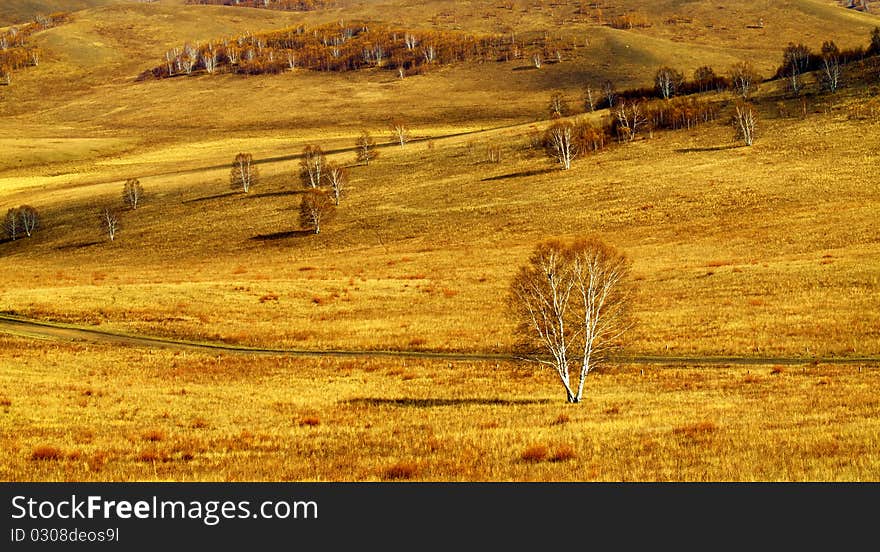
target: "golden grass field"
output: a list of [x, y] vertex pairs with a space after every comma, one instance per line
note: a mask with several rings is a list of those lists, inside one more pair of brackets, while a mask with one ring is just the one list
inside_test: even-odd
[[353, 481], [357, 480], [660, 481], [874, 481], [880, 465], [880, 402], [875, 393], [880, 375], [876, 367], [699, 367], [685, 368], [620, 366], [591, 377], [584, 404], [574, 408], [560, 400], [560, 388], [547, 371], [521, 365], [458, 362], [218, 357], [197, 354], [30, 341], [3, 336], [0, 341], [4, 356], [15, 361], [16, 370], [1, 372], [0, 478], [6, 480]]
[[[607, 28], [575, 13], [574, 2], [553, 8], [515, 1], [509, 10], [488, 2], [339, 2], [335, 8], [302, 14], [264, 10], [121, 2], [76, 13], [73, 22], [35, 35], [44, 60], [0, 90], [0, 212], [25, 203], [40, 209], [43, 226], [32, 238], [0, 244], [0, 311], [124, 332], [272, 347], [508, 352], [513, 344], [512, 325], [503, 308], [509, 280], [538, 241], [594, 233], [625, 251], [634, 263], [636, 327], [625, 344], [628, 353], [687, 355], [875, 356], [880, 354], [879, 78], [859, 78], [835, 95], [808, 95], [806, 109], [768, 82], [759, 89], [760, 134], [753, 148], [738, 147], [726, 118], [691, 130], [663, 132], [575, 161], [571, 171], [559, 172], [540, 151], [528, 148], [530, 131], [546, 128], [550, 94], [560, 90], [578, 108], [583, 85], [614, 78], [620, 88], [649, 85], [656, 67], [668, 63], [688, 74], [705, 63], [721, 71], [744, 58], [770, 76], [786, 43], [865, 45], [879, 17], [841, 9], [833, 2], [615, 2], [612, 11], [639, 10], [653, 26], [629, 31]], [[237, 358], [5, 338], [0, 349], [0, 478], [8, 480], [371, 480], [392, 477], [396, 465], [406, 479], [505, 480], [877, 480], [877, 404], [871, 395], [877, 373], [873, 367], [793, 367], [671, 368], [612, 366], [588, 379], [585, 404], [569, 408], [552, 372], [518, 364]], [[135, 82], [170, 47], [244, 32], [380, 16], [394, 25], [484, 32], [551, 33], [572, 46], [562, 63], [526, 70], [527, 60], [448, 67], [400, 80], [389, 70], [329, 74], [301, 71], [263, 77], [207, 76]], [[330, 159], [352, 165], [349, 190], [332, 222], [317, 236], [298, 233], [298, 153], [311, 142], [330, 150], [351, 148], [363, 128], [385, 145], [392, 116], [406, 119], [418, 141], [385, 148], [370, 166], [354, 166], [354, 152], [333, 153]], [[109, 243], [97, 222], [100, 207], [121, 204], [122, 181], [139, 177], [147, 194], [141, 209], [123, 213], [119, 237]], [[229, 192], [229, 164], [243, 150], [260, 160], [261, 182], [247, 195]], [[547, 447], [547, 459], [568, 446], [573, 459], [522, 461], [529, 447]], [[58, 449], [59, 459], [34, 460], [39, 447]], [[486, 161], [489, 145], [502, 147], [502, 163]], [[748, 28], [763, 16], [764, 29]]]

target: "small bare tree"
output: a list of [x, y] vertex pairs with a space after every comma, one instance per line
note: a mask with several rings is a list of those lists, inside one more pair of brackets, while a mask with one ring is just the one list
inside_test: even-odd
[[536, 69], [540, 69], [542, 67], [543, 61], [542, 55], [538, 53], [534, 53], [531, 58], [533, 65]]
[[761, 79], [752, 65], [747, 62], [740, 62], [733, 65], [730, 71], [730, 76], [731, 84], [735, 93], [744, 99], [748, 99], [751, 94], [757, 91], [758, 85]]
[[569, 110], [568, 105], [562, 93], [556, 91], [552, 96], [548, 107], [551, 118], [558, 118], [566, 116]]
[[670, 67], [661, 67], [657, 72], [655, 76], [655, 86], [661, 98], [668, 100], [676, 94], [684, 81], [683, 74]]
[[392, 134], [392, 139], [396, 140], [402, 148], [409, 140], [410, 136], [408, 126], [402, 120], [396, 119], [391, 122], [390, 127]]
[[588, 108], [590, 112], [595, 112], [595, 95], [593, 89], [590, 85], [587, 85], [584, 90], [584, 105], [587, 110]]
[[119, 228], [119, 215], [114, 209], [106, 208], [100, 212], [100, 220], [103, 227], [107, 234], [110, 241], [114, 241]]
[[367, 165], [378, 156], [378, 151], [376, 151], [376, 145], [375, 141], [369, 133], [365, 129], [358, 138], [356, 143], [357, 155], [357, 161]]
[[240, 190], [247, 193], [253, 185], [257, 184], [259, 179], [259, 172], [257, 167], [253, 162], [252, 154], [248, 153], [240, 153], [236, 155], [233, 163], [231, 173], [231, 187], [235, 190]]
[[578, 150], [575, 143], [575, 129], [573, 123], [566, 121], [558, 121], [549, 127], [545, 133], [544, 138], [544, 144], [545, 150], [548, 156], [558, 162], [563, 170], [570, 170], [572, 160], [576, 157]]
[[550, 357], [536, 360], [554, 368], [564, 386], [569, 404], [582, 401], [586, 376], [607, 360], [608, 355], [631, 325], [628, 313], [631, 297], [628, 279], [631, 265], [626, 257], [610, 246], [597, 239], [580, 239], [569, 244], [554, 240], [538, 245], [526, 265], [522, 266], [512, 282], [508, 299], [509, 311], [517, 324], [517, 333], [529, 350], [544, 350]]
[[4, 221], [4, 230], [9, 239], [13, 240], [13, 241], [17, 239], [21, 231], [20, 221], [18, 209], [14, 208], [10, 208], [7, 212]]
[[39, 214], [35, 208], [27, 205], [23, 205], [18, 208], [19, 219], [21, 228], [27, 237], [31, 237], [40, 224], [40, 219]]
[[735, 107], [735, 111], [733, 119], [733, 124], [735, 128], [737, 139], [742, 139], [747, 146], [751, 146], [754, 141], [757, 123], [757, 113], [753, 106], [745, 102], [738, 102]]
[[344, 167], [333, 163], [329, 163], [325, 171], [325, 179], [330, 188], [330, 195], [334, 201], [335, 205], [339, 206], [340, 198], [346, 193], [348, 181], [348, 170]]
[[300, 174], [301, 180], [305, 188], [317, 188], [322, 184], [322, 180], [324, 169], [327, 163], [325, 154], [319, 146], [315, 145], [306, 145], [303, 151], [300, 162], [301, 169]]
[[842, 65], [840, 59], [840, 51], [836, 44], [832, 41], [825, 41], [822, 46], [821, 84], [824, 89], [832, 93], [836, 92], [840, 87], [842, 83]]
[[133, 210], [137, 209], [143, 197], [143, 188], [138, 179], [130, 179], [125, 182], [123, 190], [123, 201], [126, 206]]
[[321, 229], [321, 224], [329, 220], [335, 212], [335, 206], [328, 194], [319, 189], [310, 189], [303, 195], [300, 207], [299, 217], [301, 226], [313, 230], [314, 234], [319, 234]]
[[613, 117], [612, 121], [614, 126], [617, 130], [619, 137], [625, 138], [629, 141], [634, 141], [640, 131], [648, 125], [649, 120], [641, 103], [637, 101], [628, 102], [624, 100], [620, 102], [613, 110]]
[[616, 87], [611, 80], [606, 80], [602, 86], [602, 93], [606, 100], [607, 104], [610, 109], [614, 107], [617, 95]]

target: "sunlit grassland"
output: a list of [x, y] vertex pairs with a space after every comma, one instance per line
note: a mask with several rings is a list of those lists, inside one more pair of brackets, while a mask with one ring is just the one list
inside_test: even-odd
[[425, 361], [215, 357], [195, 354], [28, 341], [4, 336], [0, 343], [0, 480], [216, 480], [517, 480], [649, 481], [690, 480], [876, 480], [880, 464], [880, 403], [876, 396], [878, 370], [828, 366], [705, 368], [618, 367], [590, 376], [585, 404], [568, 406], [552, 373], [531, 365]]
[[[139, 211], [125, 213], [119, 241], [108, 243], [93, 217], [101, 206], [119, 201], [120, 183], [56, 190], [36, 204], [44, 210], [45, 228], [35, 238], [5, 245], [2, 299], [6, 308], [32, 316], [99, 324], [106, 328], [250, 344], [321, 347], [505, 350], [511, 345], [511, 328], [503, 310], [507, 283], [534, 243], [546, 237], [598, 233], [632, 256], [638, 292], [634, 310], [639, 324], [627, 343], [633, 351], [762, 354], [876, 354], [880, 347], [878, 312], [876, 123], [851, 117], [851, 107], [864, 101], [859, 94], [818, 101], [806, 118], [779, 118], [767, 102], [759, 142], [752, 148], [734, 147], [731, 130], [723, 121], [690, 131], [663, 133], [577, 161], [572, 171], [558, 172], [539, 151], [527, 150], [526, 126], [386, 148], [371, 166], [352, 166], [352, 181], [334, 222], [319, 236], [297, 233], [297, 159], [263, 165], [263, 180], [250, 195], [229, 193], [227, 169], [143, 178], [149, 196]], [[484, 149], [491, 143], [503, 146], [503, 163], [487, 163]], [[353, 152], [330, 155], [336, 161], [353, 164]], [[23, 191], [8, 201], [29, 202]]]

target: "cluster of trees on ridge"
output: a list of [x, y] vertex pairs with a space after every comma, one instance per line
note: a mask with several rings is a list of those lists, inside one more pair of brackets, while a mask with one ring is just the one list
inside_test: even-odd
[[202, 72], [210, 74], [229, 72], [240, 74], [275, 74], [298, 68], [322, 71], [346, 71], [377, 67], [397, 70], [401, 76], [422, 72], [432, 65], [441, 65], [464, 61], [504, 61], [521, 56], [523, 46], [515, 37], [498, 35], [478, 36], [461, 32], [428, 30], [413, 31], [390, 27], [382, 23], [355, 23], [323, 25], [307, 31], [303, 26], [276, 31], [252, 34], [195, 45], [188, 44], [166, 52], [164, 63], [141, 74], [139, 78], [165, 78]]
[[326, 0], [186, 0], [186, 5], [218, 5], [240, 7], [260, 8], [290, 11], [310, 11], [331, 6], [333, 3]]
[[56, 13], [48, 16], [39, 15], [35, 17], [34, 21], [23, 25], [13, 26], [4, 31], [0, 31], [0, 84], [11, 85], [14, 72], [29, 67], [38, 66], [40, 58], [40, 52], [36, 47], [28, 46], [27, 39], [34, 33], [57, 26], [70, 20], [69, 14], [63, 13]]

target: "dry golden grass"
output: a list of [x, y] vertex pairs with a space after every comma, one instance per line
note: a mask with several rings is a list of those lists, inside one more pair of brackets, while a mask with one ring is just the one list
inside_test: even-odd
[[226, 357], [62, 343], [40, 343], [4, 336], [0, 340], [0, 389], [13, 403], [0, 411], [0, 480], [47, 480], [105, 481], [162, 480], [191, 481], [383, 480], [520, 481], [665, 481], [756, 480], [871, 481], [880, 475], [880, 405], [876, 395], [880, 370], [873, 368], [814, 366], [794, 367], [772, 376], [772, 367], [652, 368], [616, 367], [590, 376], [583, 405], [568, 405], [552, 372], [530, 365], [457, 362]]
[[[731, 129], [723, 122], [614, 147], [559, 173], [539, 152], [527, 148], [529, 133], [543, 129], [550, 92], [559, 89], [575, 105], [584, 84], [614, 78], [620, 87], [648, 84], [657, 65], [670, 64], [684, 71], [709, 63], [722, 71], [735, 60], [751, 59], [768, 75], [788, 40], [817, 46], [832, 37], [842, 48], [865, 43], [876, 19], [810, 0], [789, 7], [750, 2], [615, 2], [614, 11], [641, 10], [652, 26], [628, 32], [598, 27], [565, 5], [536, 8], [517, 0], [509, 11], [487, 3], [393, 1], [303, 14], [160, 3], [121, 5], [82, 12], [72, 23], [35, 36], [45, 59], [1, 91], [0, 210], [27, 203], [41, 210], [44, 226], [32, 239], [0, 244], [0, 304], [5, 311], [122, 331], [278, 347], [506, 351], [513, 342], [503, 307], [508, 280], [538, 240], [596, 232], [632, 256], [638, 291], [630, 352], [679, 354], [877, 355], [880, 351], [880, 259], [877, 83], [854, 84], [836, 97], [809, 97], [807, 108], [782, 97], [775, 82], [762, 86], [760, 135], [754, 148], [734, 147]], [[877, 371], [822, 367], [613, 370], [590, 377], [587, 403], [567, 408], [549, 372], [505, 364], [220, 357], [1, 338], [0, 371], [0, 478], [12, 480], [873, 480], [878, 475]], [[198, 77], [137, 84], [132, 79], [173, 45], [266, 29], [366, 17], [366, 10], [389, 15], [399, 25], [534, 34], [551, 27], [566, 46], [564, 62], [526, 71], [526, 61], [456, 66], [401, 80], [382, 70], [330, 75], [297, 71], [270, 78]], [[297, 235], [297, 153], [310, 142], [329, 150], [351, 147], [363, 127], [384, 143], [391, 115], [405, 118], [422, 141], [384, 149], [372, 165], [351, 167], [352, 183], [335, 219], [319, 236]], [[122, 181], [139, 177], [147, 194], [141, 209], [123, 213], [118, 241], [107, 242], [94, 218], [101, 206], [120, 203]], [[228, 193], [228, 165], [239, 150], [264, 160], [262, 182], [247, 196]], [[502, 163], [486, 162], [488, 145], [501, 148]], [[341, 151], [330, 159], [350, 165], [354, 153]], [[543, 447], [537, 461], [523, 461], [531, 447]], [[762, 16], [765, 29], [747, 28]]]

